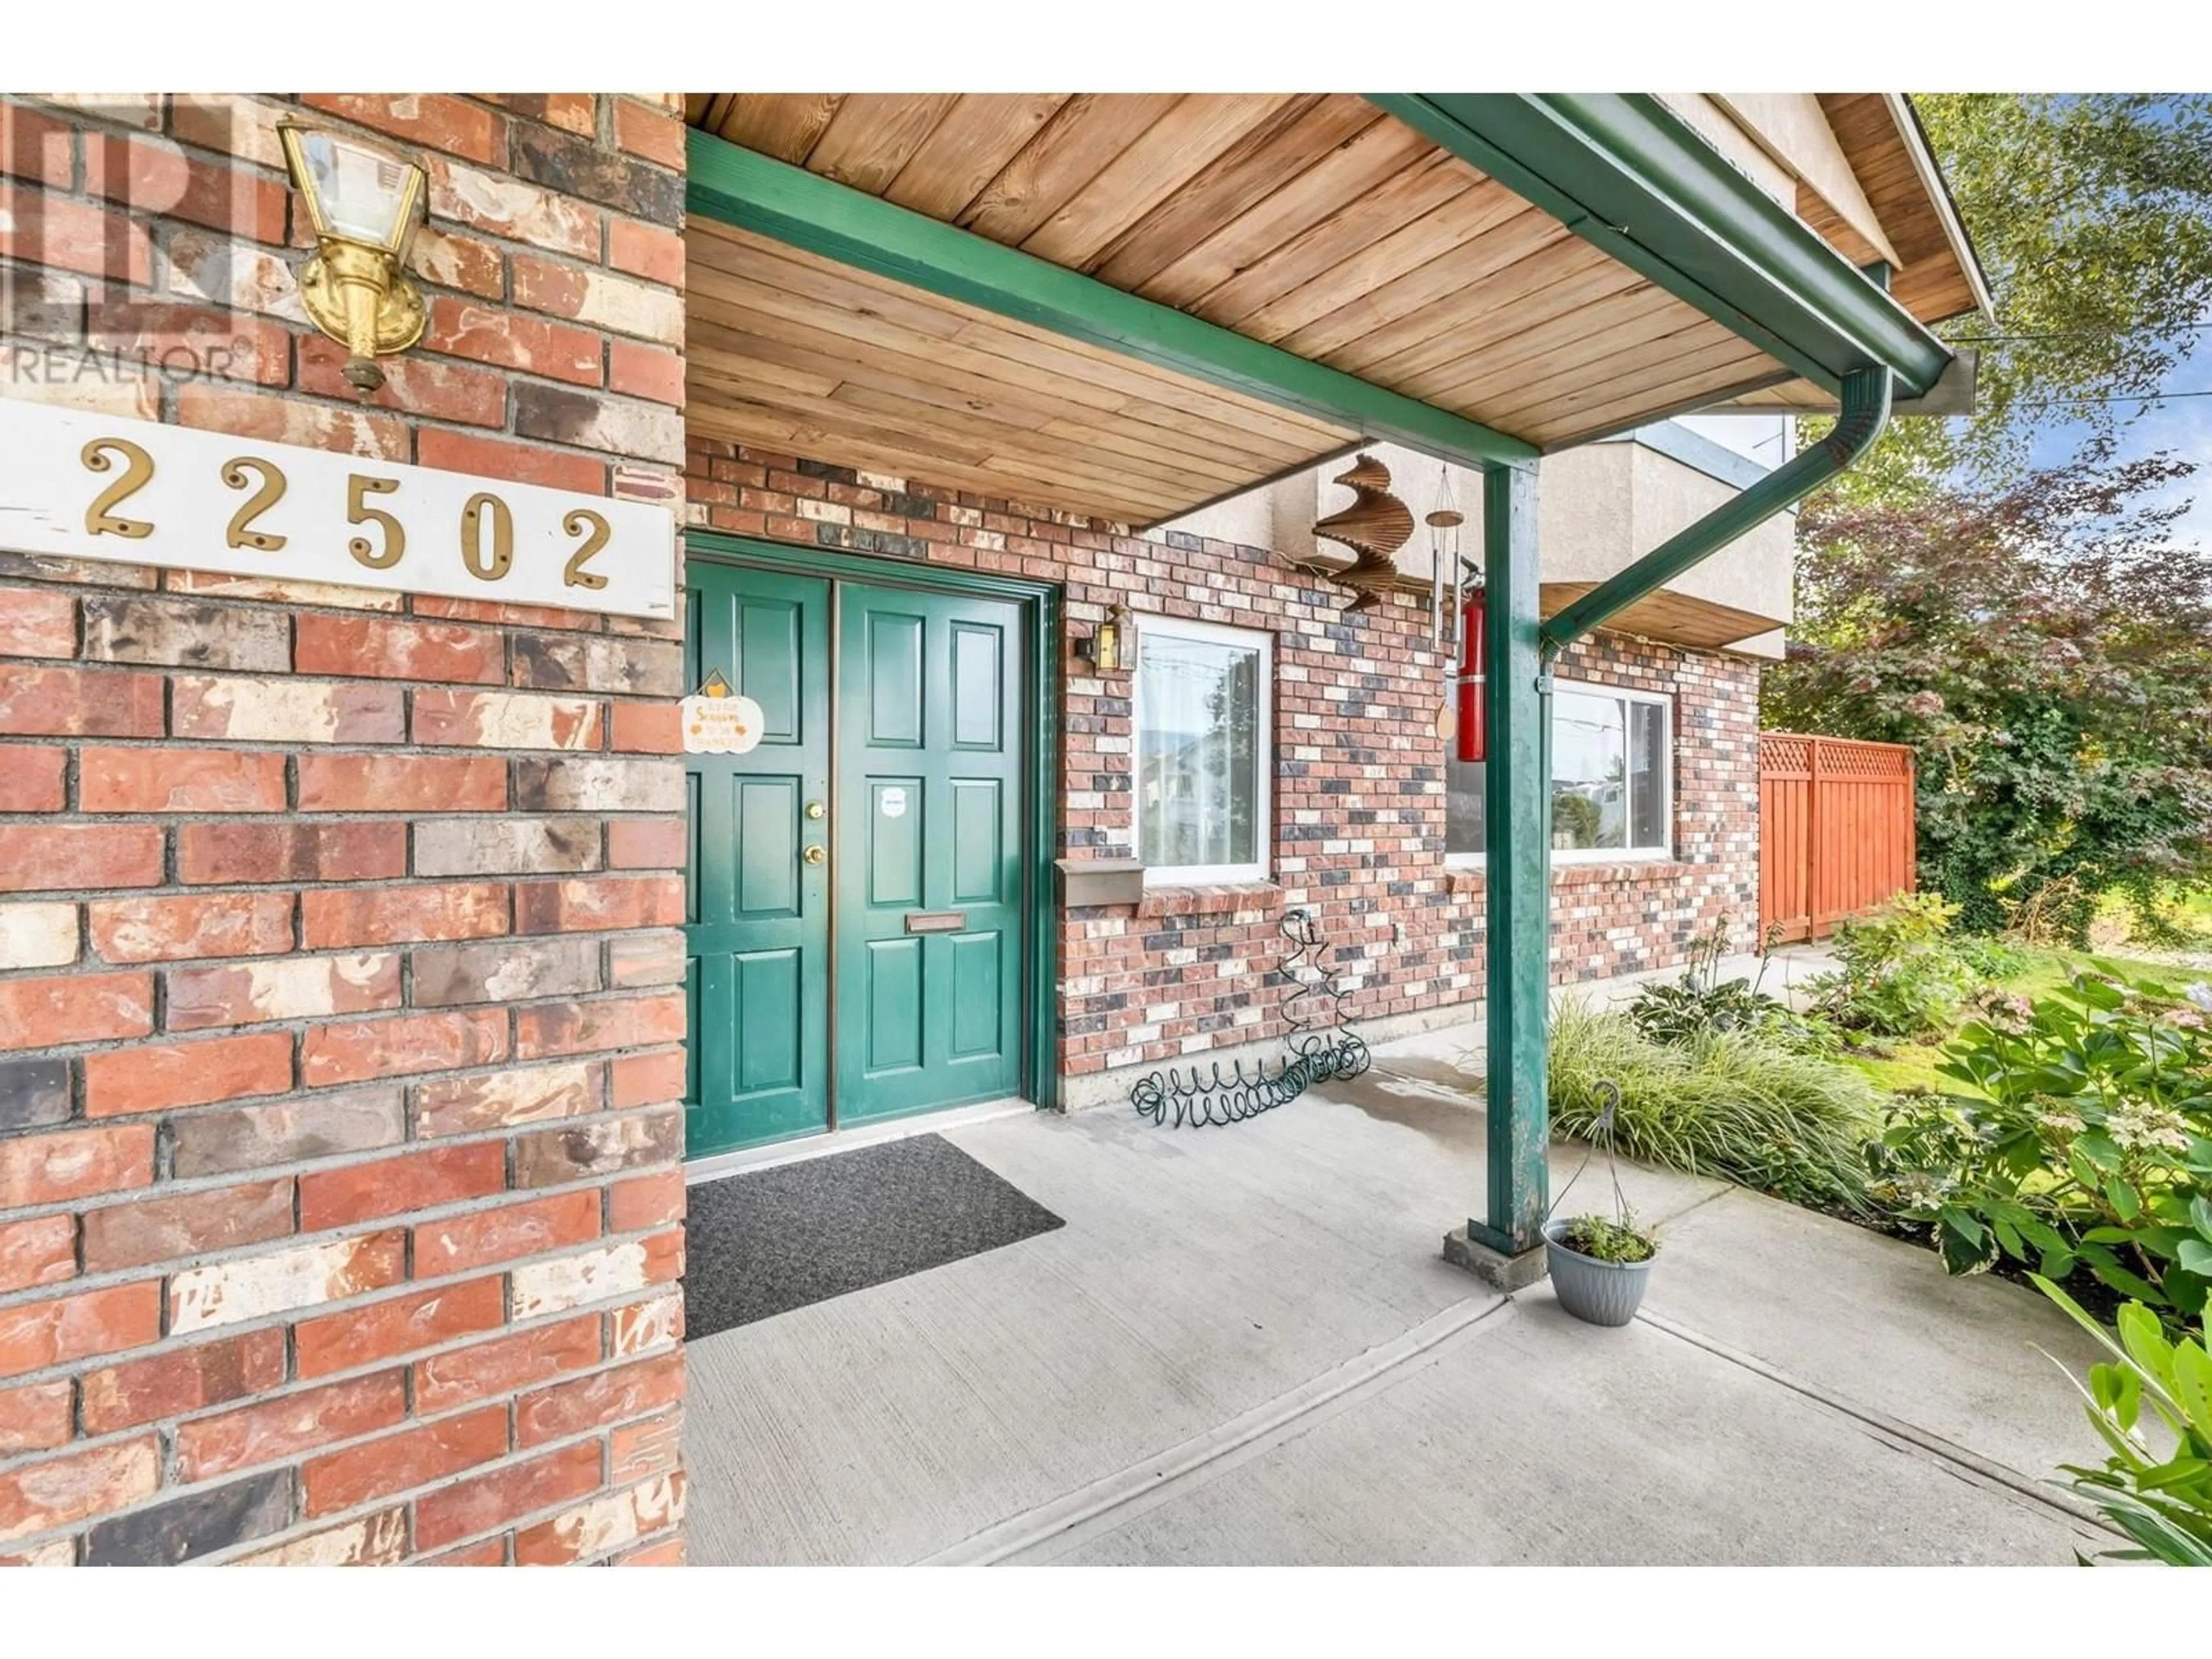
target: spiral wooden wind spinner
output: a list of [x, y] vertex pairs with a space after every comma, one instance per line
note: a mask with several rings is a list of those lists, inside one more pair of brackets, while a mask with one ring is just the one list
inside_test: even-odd
[[1366, 610], [1379, 602], [1382, 593], [1395, 583], [1398, 572], [1390, 556], [1413, 536], [1415, 523], [1408, 507], [1389, 492], [1390, 473], [1378, 459], [1362, 453], [1350, 469], [1332, 482], [1352, 488], [1357, 498], [1350, 506], [1315, 523], [1311, 533], [1351, 548], [1357, 556], [1352, 565], [1330, 575], [1332, 580], [1355, 592], [1347, 611]]

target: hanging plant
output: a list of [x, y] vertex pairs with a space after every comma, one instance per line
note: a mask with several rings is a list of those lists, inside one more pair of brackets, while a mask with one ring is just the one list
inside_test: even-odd
[[[1622, 1096], [1617, 1085], [1607, 1081], [1598, 1085], [1609, 1098], [1591, 1127], [1589, 1152], [1554, 1202], [1542, 1229], [1549, 1273], [1560, 1305], [1577, 1319], [1613, 1328], [1628, 1323], [1642, 1303], [1659, 1243], [1654, 1233], [1639, 1227], [1619, 1182], [1613, 1136]], [[1612, 1214], [1591, 1212], [1561, 1218], [1555, 1212], [1601, 1147], [1607, 1158], [1613, 1199]]]

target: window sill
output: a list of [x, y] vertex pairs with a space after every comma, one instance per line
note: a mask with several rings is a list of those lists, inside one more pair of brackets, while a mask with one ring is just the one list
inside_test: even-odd
[[1273, 911], [1281, 905], [1284, 889], [1270, 880], [1242, 882], [1209, 882], [1179, 884], [1162, 884], [1147, 887], [1136, 911], [1139, 917], [1218, 914], [1254, 908]]

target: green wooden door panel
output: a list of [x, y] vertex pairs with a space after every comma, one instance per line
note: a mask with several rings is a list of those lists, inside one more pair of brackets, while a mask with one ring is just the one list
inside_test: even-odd
[[1013, 601], [847, 584], [841, 593], [840, 705], [853, 714], [841, 730], [836, 819], [837, 944], [841, 973], [836, 1061], [838, 1121], [854, 1123], [1012, 1094], [1019, 1089], [1024, 882], [1019, 862], [1023, 838], [1022, 607]]
[[[807, 629], [809, 608], [818, 609], [825, 596], [817, 582], [811, 592], [789, 596], [752, 591], [738, 605], [727, 672], [738, 688], [763, 708], [763, 745], [804, 745], [811, 724], [817, 736], [826, 736], [826, 707], [820, 702], [823, 686], [806, 687], [804, 678], [810, 672], [817, 678], [827, 669], [825, 658], [809, 659]], [[748, 574], [744, 579], [749, 586], [762, 580], [782, 580]], [[823, 617], [816, 617], [817, 627], [827, 625]], [[810, 690], [816, 706], [809, 708]]]
[[763, 708], [763, 740], [745, 756], [687, 755], [690, 832], [686, 916], [690, 1031], [687, 1154], [693, 1157], [827, 1128], [830, 1108], [830, 890], [827, 865], [802, 861], [807, 842], [826, 842], [826, 823], [806, 819], [805, 804], [830, 799], [830, 585], [825, 580], [732, 568], [701, 561], [690, 566], [685, 673], [695, 686], [716, 670]]
[[1007, 1033], [1002, 1025], [1005, 939], [999, 934], [972, 932], [947, 938], [951, 1022], [948, 1051], [951, 1058], [963, 1061], [994, 1056], [1006, 1050]]
[[902, 913], [923, 904], [924, 826], [927, 819], [923, 779], [915, 775], [900, 775], [868, 778], [860, 806], [867, 843], [863, 875], [867, 905], [877, 910], [896, 909]]
[[922, 747], [927, 694], [923, 662], [925, 618], [908, 608], [912, 596], [894, 595], [880, 606], [866, 600], [860, 665], [866, 689], [861, 704], [868, 710], [863, 740], [872, 747]]
[[766, 951], [740, 954], [732, 959], [736, 994], [736, 1028], [738, 1038], [738, 1088], [744, 1094], [797, 1087], [809, 1071], [819, 1071], [818, 1056], [811, 1063], [800, 1052], [798, 1024], [791, 1017], [800, 994], [800, 952], [792, 951]]
[[958, 778], [951, 783], [951, 876], [948, 900], [954, 906], [995, 906], [1002, 901], [1006, 866], [1005, 850], [1005, 788], [997, 778]]
[[743, 831], [737, 840], [737, 882], [732, 913], [737, 919], [750, 922], [797, 918], [805, 906], [805, 866], [800, 863], [806, 781], [802, 775], [785, 774], [773, 776], [745, 776], [732, 780], [737, 805], [726, 817]]
[[1002, 681], [1009, 666], [1004, 635], [1000, 629], [957, 622], [951, 624], [953, 662], [953, 744], [957, 749], [998, 750], [1001, 746]]
[[[860, 989], [861, 1005], [855, 1013], [865, 1038], [863, 1063], [857, 1075], [841, 1075], [841, 1086], [850, 1089], [856, 1084], [878, 1084], [888, 1077], [917, 1072], [924, 1063], [921, 939], [895, 938], [868, 940], [866, 946], [866, 968]], [[868, 1091], [861, 1088], [847, 1098], [848, 1109], [865, 1103]]]

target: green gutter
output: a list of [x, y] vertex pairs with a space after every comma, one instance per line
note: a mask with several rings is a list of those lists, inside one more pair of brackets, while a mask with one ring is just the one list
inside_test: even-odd
[[688, 137], [690, 213], [741, 228], [816, 254], [1148, 362], [1377, 439], [1391, 440], [1441, 459], [1482, 469], [1534, 466], [1540, 453], [1534, 446], [1471, 420], [1302, 357], [714, 137], [694, 129]]
[[1832, 431], [1814, 444], [1570, 605], [1543, 624], [1540, 635], [1546, 661], [1622, 610], [1655, 591], [1845, 470], [1880, 435], [1889, 418], [1893, 377], [1887, 368], [1862, 368], [1844, 377], [1841, 412]]
[[1832, 392], [1854, 370], [1878, 363], [1894, 370], [1899, 398], [1917, 398], [1932, 388], [1953, 355], [1941, 341], [1784, 205], [1775, 201], [1661, 100], [1649, 94], [1370, 94], [1372, 101], [1566, 224], [1570, 229]]

